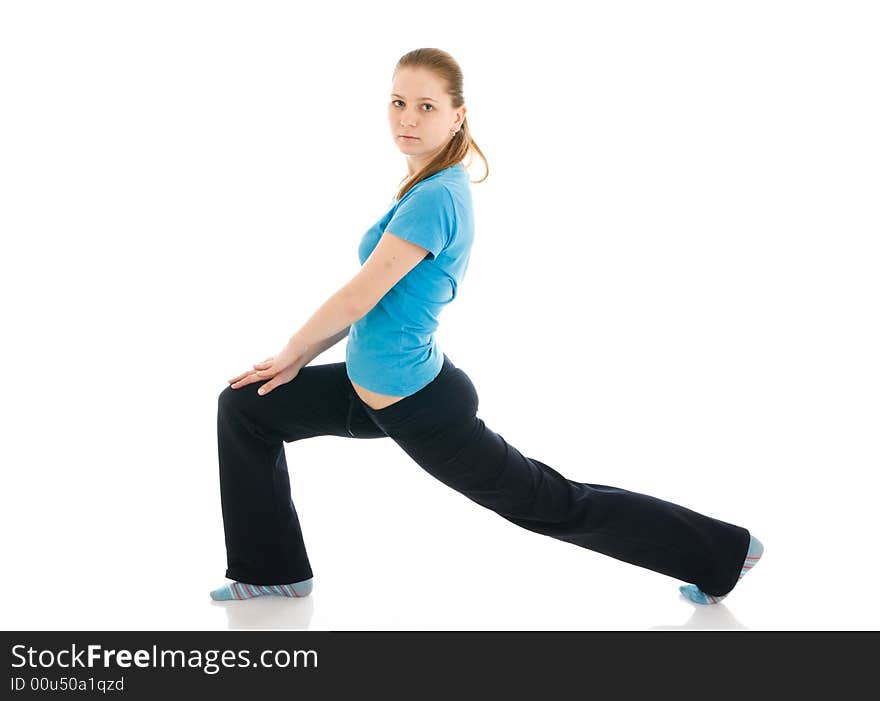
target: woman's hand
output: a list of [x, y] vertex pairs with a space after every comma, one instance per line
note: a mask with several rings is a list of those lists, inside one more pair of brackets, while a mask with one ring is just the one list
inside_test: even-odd
[[270, 381], [261, 386], [258, 391], [258, 395], [265, 395], [276, 387], [291, 381], [297, 375], [303, 364], [307, 348], [292, 338], [284, 348], [275, 356], [271, 356], [260, 363], [254, 364], [254, 369], [246, 371], [228, 381], [233, 389], [239, 388], [255, 382], [270, 379]]

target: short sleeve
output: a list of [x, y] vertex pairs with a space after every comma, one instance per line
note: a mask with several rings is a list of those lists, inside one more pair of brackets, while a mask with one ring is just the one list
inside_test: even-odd
[[405, 194], [384, 230], [399, 237], [417, 244], [428, 250], [433, 258], [437, 257], [451, 240], [455, 224], [455, 212], [451, 194], [443, 185], [427, 183], [425, 187], [416, 186]]

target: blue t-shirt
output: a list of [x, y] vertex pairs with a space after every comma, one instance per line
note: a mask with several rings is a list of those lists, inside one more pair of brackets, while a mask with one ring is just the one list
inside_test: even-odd
[[468, 266], [474, 231], [473, 212], [469, 176], [463, 164], [459, 163], [442, 170], [412, 187], [398, 203], [392, 199], [392, 206], [363, 236], [358, 248], [358, 257], [362, 266], [386, 231], [424, 247], [430, 252], [409, 272], [363, 317], [351, 325], [346, 350], [347, 376], [360, 386], [377, 393], [395, 396], [407, 396], [423, 388], [439, 374], [443, 363], [443, 354], [434, 337], [439, 315], [445, 305], [454, 299]]

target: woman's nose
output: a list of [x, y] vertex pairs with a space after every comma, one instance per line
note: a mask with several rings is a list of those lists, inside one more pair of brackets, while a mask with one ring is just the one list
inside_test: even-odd
[[400, 117], [400, 122], [399, 122], [401, 126], [414, 126], [416, 123], [416, 111], [411, 112], [404, 110]]

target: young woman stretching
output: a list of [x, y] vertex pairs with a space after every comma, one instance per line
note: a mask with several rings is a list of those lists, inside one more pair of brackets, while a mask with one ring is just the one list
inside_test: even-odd
[[[263, 595], [308, 596], [313, 576], [290, 490], [284, 443], [325, 435], [368, 439], [390, 437], [427, 473], [516, 525], [691, 583], [679, 589], [692, 602], [712, 605], [722, 600], [762, 555], [763, 545], [745, 529], [653, 497], [610, 486], [572, 481], [541, 461], [523, 455], [477, 417], [478, 394], [468, 375], [439, 348], [434, 336], [442, 308], [454, 299], [467, 269], [474, 232], [469, 176], [462, 162], [472, 149], [485, 158], [468, 131], [460, 67], [447, 52], [427, 48], [405, 53], [395, 68], [388, 110], [390, 136], [407, 159], [409, 174], [386, 212], [364, 235], [357, 250], [362, 267], [357, 275], [324, 303], [279, 353], [230, 380], [218, 400], [219, 468], [229, 583], [211, 592], [214, 600], [247, 599]], [[347, 335], [346, 363], [307, 364]]]

